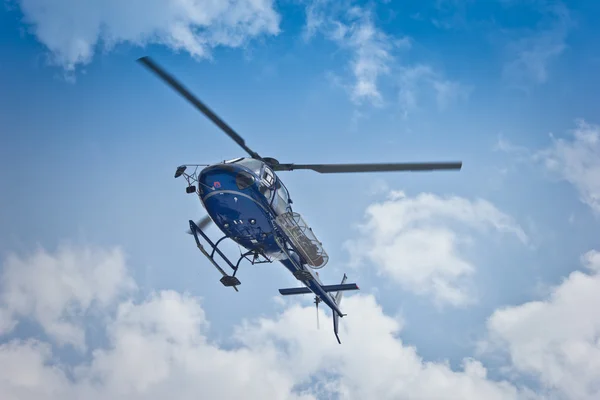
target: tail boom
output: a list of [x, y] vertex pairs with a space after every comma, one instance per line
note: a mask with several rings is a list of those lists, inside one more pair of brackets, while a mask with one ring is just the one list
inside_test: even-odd
[[285, 296], [292, 295], [296, 295], [313, 293], [317, 296], [332, 309], [334, 330], [334, 333], [339, 344], [341, 344], [338, 332], [339, 330], [339, 318], [346, 315], [342, 314], [339, 308], [344, 292], [351, 290], [360, 290], [356, 283], [345, 284], [347, 277], [345, 273], [341, 283], [336, 285], [322, 285], [315, 281], [308, 283], [307, 287], [279, 289], [280, 294]]

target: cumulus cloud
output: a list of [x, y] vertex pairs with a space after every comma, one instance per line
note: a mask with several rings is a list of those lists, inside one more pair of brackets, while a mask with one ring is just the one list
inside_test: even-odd
[[283, 343], [288, 349], [281, 365], [283, 369], [292, 371], [296, 379], [303, 382], [310, 377], [319, 379], [317, 374], [329, 374], [329, 382], [320, 385], [327, 390], [320, 397], [340, 396], [345, 399], [379, 398], [384, 399], [411, 398], [419, 399], [446, 398], [475, 399], [479, 398], [500, 399], [518, 398], [524, 393], [508, 382], [494, 382], [487, 377], [487, 370], [478, 360], [464, 359], [461, 371], [453, 371], [446, 363], [424, 362], [414, 347], [405, 346], [398, 337], [400, 326], [398, 320], [384, 314], [372, 296], [355, 295], [349, 297], [344, 305], [350, 314], [344, 319], [343, 346], [332, 344], [329, 332], [318, 333], [309, 328], [314, 321], [314, 310], [309, 307], [294, 306], [288, 309], [275, 320], [265, 319], [244, 326], [239, 335], [247, 345], [257, 348], [274, 348]]
[[532, 375], [539, 379], [546, 388], [569, 399], [595, 399], [600, 398], [600, 316], [596, 308], [600, 301], [600, 252], [592, 250], [581, 257], [584, 265], [591, 273], [572, 272], [565, 281], [553, 289], [548, 298], [498, 310], [489, 318], [488, 324], [491, 345], [506, 350], [511, 360], [512, 368], [518, 373]]
[[306, 15], [305, 38], [309, 39], [319, 32], [350, 54], [349, 67], [354, 81], [350, 84], [341, 84], [349, 91], [352, 101], [358, 104], [369, 103], [378, 107], [385, 103], [380, 84], [384, 78], [391, 79], [391, 87], [399, 87], [400, 104], [406, 116], [415, 107], [417, 95], [422, 89], [432, 90], [435, 94], [435, 98], [440, 109], [446, 107], [451, 100], [456, 100], [466, 97], [470, 91], [457, 82], [445, 79], [440, 72], [427, 65], [412, 66], [401, 63], [398, 56], [399, 52], [411, 49], [412, 41], [411, 37], [389, 35], [377, 25], [375, 13], [370, 9], [354, 5], [353, 1], [334, 2], [330, 0], [312, 0], [306, 5]]
[[474, 201], [459, 197], [440, 197], [433, 194], [423, 193], [411, 198], [402, 192], [392, 192], [386, 201], [371, 205], [366, 212], [367, 220], [360, 228], [362, 233], [360, 238], [345, 243], [352, 256], [352, 265], [358, 265], [368, 260], [380, 273], [390, 277], [400, 284], [405, 290], [424, 295], [432, 295], [436, 302], [460, 306], [473, 301], [466, 288], [466, 278], [475, 273], [475, 266], [470, 263], [461, 252], [461, 246], [470, 244], [474, 239], [458, 228], [475, 229], [479, 231], [492, 230], [514, 235], [524, 243], [528, 243], [528, 238], [524, 231], [514, 220], [487, 201], [479, 199]]
[[278, 35], [280, 18], [273, 6], [273, 0], [234, 0], [222, 1], [200, 0], [84, 0], [57, 0], [49, 3], [42, 0], [16, 0], [20, 6], [26, 21], [39, 41], [47, 47], [51, 54], [51, 61], [71, 72], [78, 66], [90, 63], [100, 44], [107, 50], [120, 43], [127, 43], [135, 45], [160, 44], [175, 50], [183, 50], [196, 57], [208, 57], [211, 49], [218, 46], [237, 47], [246, 43], [248, 39], [264, 35]]
[[[401, 327], [397, 319], [386, 315], [372, 296], [357, 295], [348, 296], [345, 307], [349, 315], [342, 319], [343, 346], [338, 345], [330, 331], [314, 327], [314, 308], [292, 303], [276, 316], [246, 322], [239, 325], [232, 340], [234, 344], [224, 348], [208, 338], [209, 325], [199, 300], [189, 295], [166, 290], [155, 293], [140, 302], [122, 298], [116, 309], [104, 307], [105, 346], [93, 348], [83, 362], [63, 361], [50, 342], [23, 337], [0, 344], [0, 398], [5, 399], [161, 399], [172, 397], [180, 399], [221, 398], [313, 399], [333, 396], [345, 399], [381, 398], [448, 399], [522, 399], [531, 393], [508, 382], [491, 380], [481, 362], [466, 358], [460, 370], [453, 370], [447, 363], [422, 361], [415, 348], [404, 345], [398, 337]], [[43, 274], [49, 270], [62, 271], [62, 281], [71, 281], [70, 287], [89, 291], [89, 281], [79, 279], [98, 265], [110, 266], [118, 258], [119, 250], [97, 251], [95, 257], [81, 258], [88, 250], [67, 249], [57, 253], [8, 260], [4, 264], [19, 265], [30, 272]], [[67, 315], [70, 306], [59, 289], [49, 293], [43, 285], [32, 285], [29, 290], [29, 296], [56, 304], [55, 314]], [[99, 305], [106, 305], [115, 291], [115, 285], [99, 285]], [[3, 279], [8, 289], [18, 287], [23, 281], [4, 271]], [[33, 312], [30, 317], [43, 325], [45, 316]], [[103, 278], [91, 275], [91, 281]], [[51, 280], [61, 288], [59, 280]]]
[[70, 344], [80, 349], [85, 349], [84, 334], [84, 316], [96, 308], [103, 309], [109, 307], [123, 294], [135, 288], [135, 284], [127, 274], [124, 255], [119, 249], [107, 251], [101, 249], [87, 248], [74, 249], [70, 247], [63, 247], [54, 254], [39, 250], [23, 259], [11, 254], [3, 264], [3, 278], [0, 282], [0, 334], [9, 333], [16, 325], [16, 317], [23, 317], [31, 319], [40, 324], [45, 333], [60, 344]]

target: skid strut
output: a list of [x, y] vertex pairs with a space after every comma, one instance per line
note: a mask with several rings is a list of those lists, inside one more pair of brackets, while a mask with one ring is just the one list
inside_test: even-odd
[[[199, 249], [209, 260], [213, 265], [223, 276], [220, 280], [223, 285], [227, 287], [233, 287], [237, 293], [238, 290], [237, 286], [241, 284], [241, 283], [235, 275], [239, 266], [239, 261], [235, 267], [226, 256], [221, 251], [217, 246], [222, 239], [215, 244], [211, 241], [201, 229], [196, 225], [194, 221], [189, 220], [190, 228]], [[233, 275], [228, 275], [219, 265], [214, 258], [214, 253], [217, 252], [227, 263], [231, 267], [234, 272]], [[212, 253], [209, 254], [199, 241], [198, 232], [202, 236], [213, 249]]]

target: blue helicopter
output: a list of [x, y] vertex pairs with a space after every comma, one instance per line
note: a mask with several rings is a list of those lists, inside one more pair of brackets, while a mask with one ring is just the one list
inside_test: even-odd
[[[292, 200], [286, 187], [275, 171], [311, 170], [321, 173], [343, 173], [397, 171], [460, 170], [463, 162], [342, 164], [304, 164], [282, 163], [272, 157], [262, 157], [246, 145], [245, 140], [195, 96], [149, 57], [143, 57], [137, 60], [159, 77], [187, 100], [235, 141], [250, 156], [237, 158], [211, 165], [188, 164], [177, 167], [174, 178], [184, 177], [187, 182], [186, 192], [198, 196], [208, 215], [196, 222], [190, 220], [188, 233], [193, 235], [199, 249], [222, 275], [221, 283], [236, 290], [241, 283], [236, 274], [243, 259], [253, 264], [280, 262], [305, 286], [293, 288], [279, 289], [281, 295], [313, 294], [318, 316], [318, 303], [323, 302], [332, 310], [334, 331], [337, 341], [341, 344], [338, 332], [339, 317], [345, 317], [340, 308], [343, 291], [360, 290], [355, 283], [346, 283], [346, 274], [339, 285], [323, 285], [316, 270], [325, 267], [329, 258], [323, 247], [299, 213], [292, 211]], [[235, 264], [217, 247], [227, 237], [247, 250], [239, 258]], [[225, 235], [214, 243], [203, 231], [212, 221]], [[215, 259], [215, 254], [219, 255], [233, 272], [230, 276]], [[210, 252], [201, 244], [201, 237], [210, 248]]]

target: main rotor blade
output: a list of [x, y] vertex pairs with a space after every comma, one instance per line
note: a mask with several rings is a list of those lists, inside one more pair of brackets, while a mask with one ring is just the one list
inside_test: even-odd
[[220, 128], [253, 158], [262, 160], [262, 158], [255, 152], [246, 146], [244, 139], [194, 95], [171, 75], [164, 70], [150, 58], [146, 56], [138, 59], [138, 61], [156, 74], [181, 95], [191, 103], [208, 118]]
[[[203, 229], [207, 226], [212, 222], [212, 218], [211, 220], [210, 216], [206, 215], [205, 217], [200, 220], [196, 221], [196, 225], [201, 229]], [[191, 235], [192, 233], [193, 232], [189, 229], [185, 232]]]
[[413, 171], [453, 170], [460, 170], [462, 167], [462, 162], [427, 162], [425, 163], [378, 163], [356, 164], [277, 164], [271, 166], [276, 171], [289, 171], [301, 169], [312, 170], [321, 173], [346, 173], [369, 172]]

